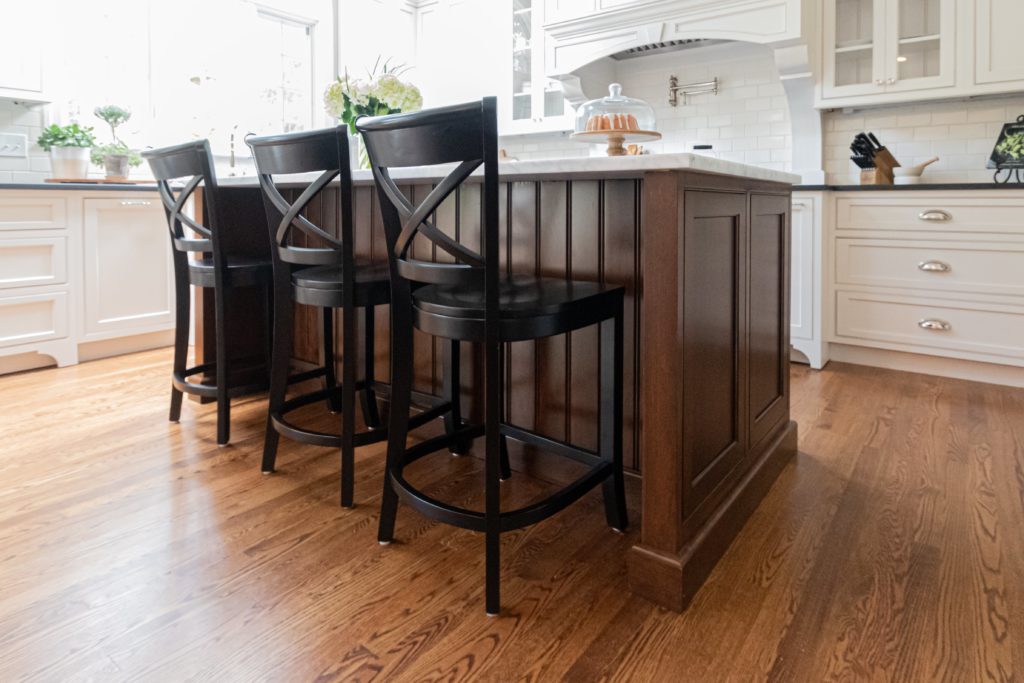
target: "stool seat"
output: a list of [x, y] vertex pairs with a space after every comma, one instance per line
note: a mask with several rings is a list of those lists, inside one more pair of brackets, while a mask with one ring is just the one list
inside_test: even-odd
[[[304, 268], [293, 272], [292, 281], [297, 302], [311, 305], [331, 307], [342, 307], [343, 298], [343, 268], [339, 265]], [[354, 277], [355, 285], [355, 302], [357, 306], [379, 305], [388, 303], [390, 295], [387, 263], [357, 262]]]
[[[264, 284], [270, 282], [272, 271], [272, 265], [269, 260], [252, 257], [236, 257], [229, 260], [225, 274], [225, 284], [229, 286], [252, 286]], [[215, 272], [214, 259], [208, 255], [201, 258], [189, 261], [189, 280], [192, 285], [203, 287], [215, 287]]]
[[[599, 322], [604, 319], [621, 303], [623, 287], [590, 282], [507, 274], [499, 279], [499, 294], [500, 338], [508, 342], [554, 335]], [[430, 334], [470, 341], [484, 339], [484, 323], [485, 295], [483, 286], [452, 286], [432, 285], [419, 288], [412, 292], [415, 323]]]

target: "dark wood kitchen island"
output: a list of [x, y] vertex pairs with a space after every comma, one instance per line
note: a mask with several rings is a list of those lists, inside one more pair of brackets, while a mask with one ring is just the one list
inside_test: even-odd
[[[612, 282], [626, 287], [626, 318], [624, 431], [626, 466], [642, 478], [640, 534], [628, 560], [631, 589], [675, 611], [685, 607], [796, 449], [796, 424], [789, 419], [789, 244], [791, 175], [690, 154], [673, 155], [510, 162], [502, 164], [502, 257], [509, 271]], [[511, 344], [507, 351], [507, 416], [513, 423], [591, 448], [596, 447], [598, 334], [596, 328], [531, 342]], [[385, 261], [384, 238], [369, 171], [355, 173], [356, 254], [368, 259]], [[438, 226], [472, 245], [479, 238], [479, 185], [470, 185], [448, 200], [436, 217]], [[254, 179], [225, 179], [224, 230], [252, 237], [251, 220], [261, 201]], [[416, 336], [417, 389], [439, 391], [441, 357], [433, 339]], [[314, 318], [301, 310], [295, 332], [298, 361], [317, 361], [319, 338]], [[473, 386], [481, 383], [482, 371], [472, 353], [463, 353], [464, 413], [474, 419]], [[336, 192], [332, 191], [308, 210], [308, 217], [330, 230], [337, 227]], [[429, 192], [438, 173], [411, 168], [400, 178], [414, 200]], [[387, 381], [387, 310], [377, 310], [376, 374]], [[513, 449], [513, 465], [530, 472], [534, 455]], [[196, 354], [212, 353], [209, 336], [200, 336]], [[421, 250], [417, 258], [439, 258], [445, 255]], [[238, 316], [251, 324], [258, 325], [260, 316]], [[260, 344], [261, 334], [251, 334], [248, 341]]]

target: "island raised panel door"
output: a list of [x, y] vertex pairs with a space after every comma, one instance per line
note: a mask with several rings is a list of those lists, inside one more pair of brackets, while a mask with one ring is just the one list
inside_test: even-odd
[[743, 458], [746, 449], [741, 374], [743, 354], [745, 291], [744, 263], [747, 202], [746, 193], [688, 191], [684, 197], [683, 255], [681, 288], [685, 313], [683, 326], [682, 429], [684, 480], [684, 515], [689, 514], [701, 503]]
[[163, 210], [157, 198], [120, 197], [116, 198], [85, 198], [83, 211], [84, 291], [84, 331], [86, 339], [124, 336], [173, 328], [173, 296], [170, 244]]
[[788, 311], [789, 292], [788, 247], [790, 200], [788, 196], [752, 194], [750, 199], [748, 316], [746, 370], [748, 391], [749, 447], [753, 448], [787, 416], [789, 346], [788, 327], [783, 321], [789, 320]]

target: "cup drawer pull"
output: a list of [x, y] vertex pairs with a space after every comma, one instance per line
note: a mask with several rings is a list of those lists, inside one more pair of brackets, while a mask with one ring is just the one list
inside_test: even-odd
[[952, 215], [944, 210], [936, 209], [922, 211], [918, 216], [919, 220], [931, 222], [944, 222], [952, 219]]
[[933, 331], [947, 331], [951, 330], [951, 323], [938, 319], [922, 319], [917, 323], [920, 328]]
[[120, 206], [150, 206], [152, 201], [145, 200], [124, 200], [120, 201]]
[[919, 270], [927, 272], [947, 272], [951, 271], [951, 266], [947, 263], [937, 260], [920, 261], [917, 266]]

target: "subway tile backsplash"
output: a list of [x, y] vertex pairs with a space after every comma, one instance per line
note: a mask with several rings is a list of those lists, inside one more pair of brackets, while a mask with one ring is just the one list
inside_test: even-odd
[[35, 144], [45, 123], [46, 107], [38, 105], [28, 106], [0, 99], [0, 132], [23, 134], [27, 136], [29, 145], [27, 158], [0, 157], [0, 182], [37, 183], [50, 176], [50, 167], [49, 156]]
[[872, 131], [903, 165], [915, 165], [938, 155], [941, 160], [925, 169], [922, 182], [931, 183], [954, 182], [987, 182], [992, 180], [993, 171], [984, 168], [1003, 124], [1024, 113], [1024, 95], [1006, 97], [911, 104], [851, 112], [836, 111], [825, 113], [823, 122], [824, 162], [828, 182], [838, 184], [859, 183], [859, 170], [850, 160], [849, 144], [857, 131]]
[[[754, 164], [779, 170], [790, 170], [792, 143], [787, 100], [770, 49], [753, 44], [727, 44], [613, 62], [614, 76], [623, 86], [623, 94], [645, 100], [654, 107], [662, 140], [645, 144], [645, 148], [656, 153], [693, 151], [693, 145], [711, 144], [712, 150], [698, 152], [720, 158]], [[561, 134], [503, 137], [500, 144], [513, 156], [523, 159], [586, 156], [600, 147], [578, 143]], [[668, 81], [673, 74], [681, 84], [706, 81], [718, 76], [720, 83], [720, 93], [689, 96], [675, 108], [668, 104]], [[602, 97], [607, 91], [595, 87], [589, 96]]]

